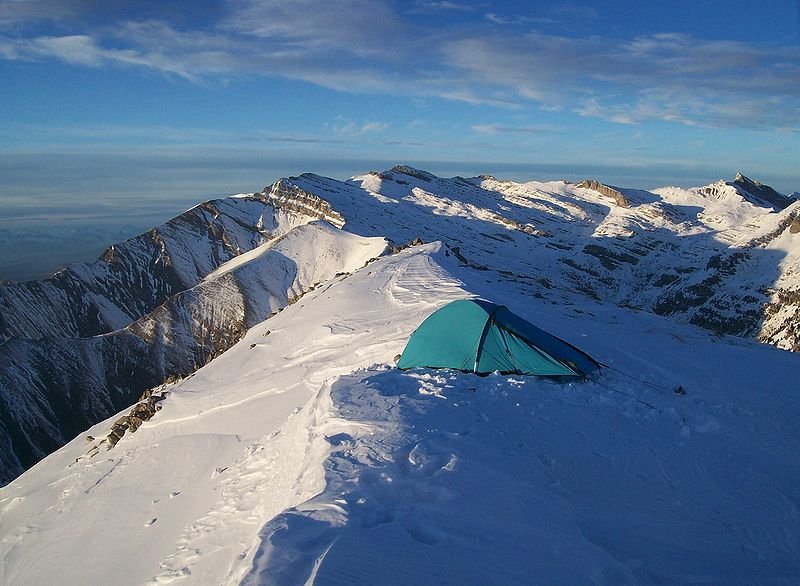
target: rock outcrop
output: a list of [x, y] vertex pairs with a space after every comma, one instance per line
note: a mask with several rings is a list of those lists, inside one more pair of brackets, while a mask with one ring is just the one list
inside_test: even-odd
[[599, 193], [609, 198], [613, 199], [618, 206], [625, 208], [631, 207], [631, 203], [629, 199], [624, 196], [621, 192], [613, 187], [604, 184], [592, 179], [587, 179], [575, 185], [576, 187], [590, 189]]
[[344, 227], [345, 219], [340, 213], [332, 209], [331, 204], [318, 196], [303, 190], [286, 179], [280, 179], [272, 185], [265, 188], [260, 194], [266, 202], [275, 207], [291, 212], [326, 221], [340, 229]]
[[106, 440], [110, 447], [114, 447], [126, 432], [135, 433], [142, 424], [152, 418], [161, 407], [159, 403], [167, 398], [168, 392], [162, 389], [148, 389], [130, 411], [127, 415], [124, 415], [115, 421], [110, 432], [106, 438]]
[[756, 180], [752, 180], [738, 172], [732, 184], [732, 185], [761, 201], [773, 206], [778, 210], [784, 209], [793, 203], [793, 199], [778, 192], [771, 187], [763, 184]]

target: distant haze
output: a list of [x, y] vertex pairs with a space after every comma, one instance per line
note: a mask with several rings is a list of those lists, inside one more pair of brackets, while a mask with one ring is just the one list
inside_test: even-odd
[[800, 36], [797, 0], [701, 2], [607, 0], [496, 1], [438, 0], [258, 0], [143, 2], [68, 0], [0, 0], [0, 244], [3, 248], [0, 277], [30, 278], [74, 260], [92, 258], [110, 241], [155, 225], [199, 201], [217, 195], [260, 189], [280, 176], [310, 172], [340, 178], [405, 162], [442, 176], [488, 174], [521, 181], [594, 177], [608, 183], [642, 188], [701, 185], [742, 172], [788, 194], [800, 188], [796, 153], [800, 152]]
[[[7, 155], [0, 160], [0, 243], [5, 252], [0, 258], [0, 279], [21, 280], [44, 278], [71, 263], [94, 260], [111, 244], [139, 234], [206, 200], [237, 193], [258, 191], [281, 177], [309, 172], [340, 179], [374, 170], [385, 170], [399, 163], [407, 163], [442, 176], [490, 174], [515, 181], [578, 180], [593, 178], [616, 186], [646, 189], [667, 185], [700, 186], [721, 179], [732, 180], [738, 168], [722, 169], [659, 167], [606, 167], [583, 164], [524, 164], [398, 160], [286, 160], [245, 153], [203, 154], [194, 156], [127, 154], [92, 154]], [[788, 194], [800, 187], [790, 184], [788, 178], [759, 176], [758, 170], [742, 169], [744, 173]]]

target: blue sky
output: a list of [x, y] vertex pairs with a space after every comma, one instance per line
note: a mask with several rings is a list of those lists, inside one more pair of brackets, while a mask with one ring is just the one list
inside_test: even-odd
[[621, 186], [700, 185], [743, 172], [788, 193], [800, 189], [800, 2], [796, 0], [657, 1], [471, 2], [460, 0], [293, 0], [163, 1], [77, 0], [0, 0], [0, 195], [5, 203], [0, 222], [34, 216], [57, 197], [77, 215], [104, 194], [107, 203], [140, 197], [166, 215], [209, 194], [256, 190], [283, 174], [311, 171], [342, 178], [379, 166], [405, 162], [442, 174], [492, 173], [517, 180], [594, 177]]

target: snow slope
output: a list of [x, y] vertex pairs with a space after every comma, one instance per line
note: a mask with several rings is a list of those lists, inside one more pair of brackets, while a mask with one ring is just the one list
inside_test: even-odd
[[306, 292], [340, 272], [351, 272], [385, 251], [386, 241], [382, 238], [360, 238], [304, 216], [281, 224], [294, 227], [250, 252], [237, 256], [206, 276], [199, 284], [175, 295], [148, 314], [123, 329], [102, 335], [79, 339], [13, 339], [0, 346], [0, 480], [8, 481], [95, 422], [135, 403], [143, 391], [177, 374], [187, 375], [234, 344], [253, 325], [300, 298]]
[[[800, 579], [800, 464], [796, 458], [798, 397], [793, 381], [800, 362], [798, 355], [738, 338], [722, 338], [688, 324], [562, 292], [559, 298], [532, 295], [528, 281], [497, 280], [497, 273], [464, 265], [450, 248], [436, 243], [409, 248], [327, 281], [276, 315], [250, 329], [239, 343], [191, 376], [164, 388], [169, 393], [157, 415], [111, 449], [101, 442], [114, 418], [104, 421], [50, 456], [0, 491], [0, 582], [12, 584], [186, 583], [211, 584], [605, 583], [704, 582], [795, 583]], [[505, 304], [535, 323], [577, 345], [611, 367], [597, 381], [564, 385], [533, 378], [467, 375], [444, 370], [399, 372], [390, 365], [412, 331], [425, 317], [448, 300], [477, 294]], [[688, 390], [684, 397], [672, 392], [679, 384]]]

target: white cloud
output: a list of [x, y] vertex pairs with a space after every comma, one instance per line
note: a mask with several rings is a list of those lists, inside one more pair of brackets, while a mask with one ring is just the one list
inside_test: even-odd
[[526, 125], [516, 126], [496, 124], [481, 124], [471, 126], [473, 131], [482, 134], [543, 134], [552, 133], [556, 131], [554, 127], [546, 125]]
[[319, 0], [295, 0], [288, 2], [281, 0], [230, 0], [229, 5], [232, 9], [228, 17], [221, 25], [223, 29], [269, 41], [269, 46], [282, 46], [288, 50], [301, 51], [322, 51], [335, 50], [350, 55], [367, 57], [381, 55], [388, 59], [391, 53], [400, 51], [404, 45], [400, 43], [406, 31], [406, 24], [385, 0], [338, 0], [334, 2]]
[[372, 134], [381, 133], [388, 129], [388, 123], [382, 122], [370, 122], [365, 124], [359, 129], [359, 134]]
[[15, 44], [6, 43], [8, 48], [3, 53], [10, 52], [17, 58], [23, 58], [27, 57], [36, 58], [52, 57], [71, 64], [93, 67], [99, 66], [103, 62], [102, 51], [90, 37], [85, 35], [73, 35], [60, 37], [39, 37]]
[[531, 33], [523, 36], [490, 36], [479, 39], [455, 39], [444, 47], [445, 60], [454, 68], [464, 72], [463, 84], [467, 87], [490, 87], [496, 97], [523, 98], [539, 102], [546, 108], [558, 108], [566, 104], [583, 115], [595, 116], [622, 123], [635, 123], [657, 119], [712, 126], [776, 127], [779, 121], [796, 126], [800, 121], [800, 65], [792, 59], [793, 48], [769, 48], [733, 41], [702, 41], [682, 35], [660, 35], [638, 38], [621, 45], [604, 38], [576, 39]]
[[37, 60], [49, 58], [57, 59], [69, 64], [90, 67], [98, 67], [108, 64], [143, 67], [177, 75], [195, 81], [199, 76], [178, 59], [156, 52], [147, 52], [134, 48], [119, 49], [102, 47], [95, 39], [87, 35], [68, 35], [66, 36], [43, 36], [25, 40], [0, 39], [0, 55], [7, 59]]
[[331, 129], [338, 134], [352, 136], [363, 136], [380, 134], [387, 130], [389, 126], [387, 122], [374, 121], [359, 123], [349, 120], [344, 120], [340, 118], [336, 123], [329, 125]]
[[415, 4], [419, 10], [431, 11], [432, 10], [445, 10], [467, 12], [474, 12], [477, 8], [475, 4], [464, 3], [447, 0], [426, 0], [424, 1], [419, 1]]
[[[800, 126], [800, 67], [796, 48], [727, 40], [705, 40], [674, 33], [643, 36], [623, 41], [602, 36], [575, 38], [527, 30], [490, 28], [481, 34], [458, 24], [435, 26], [426, 20], [399, 13], [388, 0], [343, 0], [335, 3], [319, 0], [229, 0], [224, 18], [201, 30], [174, 26], [164, 20], [124, 21], [92, 30], [69, 30], [68, 34], [0, 36], [0, 58], [8, 60], [58, 59], [75, 66], [93, 67], [116, 66], [144, 68], [198, 82], [221, 76], [278, 76], [301, 80], [341, 91], [382, 93], [456, 100], [478, 105], [518, 108], [534, 106], [546, 111], [567, 110], [628, 125], [655, 119], [702, 125], [793, 129]], [[48, 8], [68, 12], [68, 5], [51, 0], [23, 3], [0, 0], [0, 23], [41, 18]], [[561, 2], [540, 18], [581, 14], [586, 18], [597, 18], [596, 10]], [[417, 3], [438, 10], [458, 10], [470, 4], [446, 0]], [[381, 123], [355, 125], [350, 131], [382, 132]], [[485, 17], [502, 24], [523, 21], [494, 13]]]

